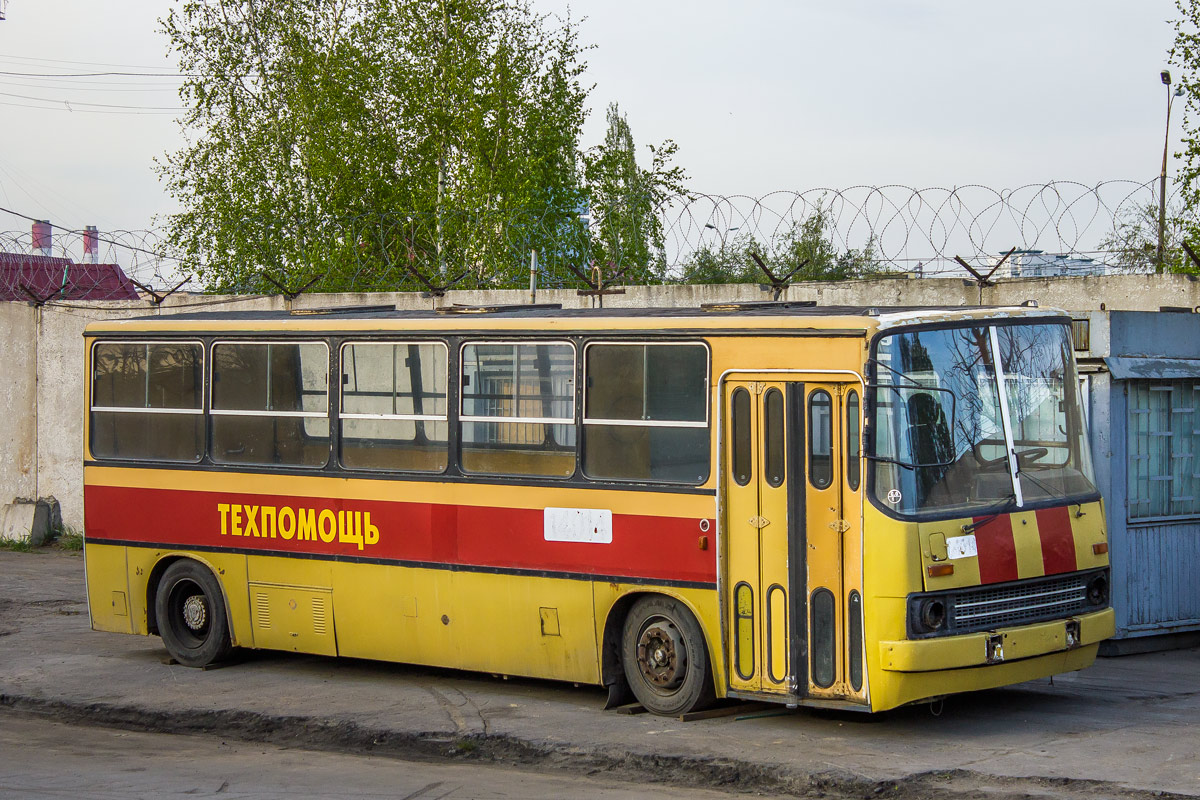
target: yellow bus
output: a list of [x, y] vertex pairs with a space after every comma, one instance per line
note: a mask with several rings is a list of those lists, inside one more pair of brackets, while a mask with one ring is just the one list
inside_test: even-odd
[[1093, 477], [1067, 316], [1038, 308], [821, 308], [802, 303], [754, 303], [684, 309], [566, 310], [551, 306], [449, 307], [425, 313], [374, 307], [250, 313], [207, 313], [94, 323], [85, 331], [88, 394], [84, 460], [87, 583], [93, 629], [158, 636], [178, 663], [197, 667], [225, 659], [238, 646], [423, 664], [606, 686], [611, 704], [634, 698], [653, 713], [676, 715], [726, 697], [871, 711], [1082, 669], [1113, 630], [1104, 511]]

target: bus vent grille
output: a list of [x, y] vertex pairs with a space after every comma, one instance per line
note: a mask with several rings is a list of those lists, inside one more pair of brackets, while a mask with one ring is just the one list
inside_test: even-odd
[[268, 597], [265, 593], [257, 592], [254, 595], [254, 607], [256, 622], [256, 626], [261, 629], [271, 629], [271, 624], [270, 609]]
[[1089, 610], [1086, 587], [1092, 573], [1077, 573], [1046, 579], [1036, 579], [957, 593], [951, 596], [948, 609], [948, 633], [965, 633], [1064, 618]]
[[325, 635], [327, 632], [327, 613], [326, 598], [321, 596], [314, 596], [312, 599], [313, 627], [314, 633], [318, 635]]

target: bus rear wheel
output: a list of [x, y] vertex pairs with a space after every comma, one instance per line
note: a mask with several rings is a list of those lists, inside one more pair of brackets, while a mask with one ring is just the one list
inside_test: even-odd
[[161, 638], [171, 656], [180, 664], [191, 667], [201, 667], [224, 660], [232, 650], [225, 605], [218, 581], [206, 567], [192, 560], [180, 560], [169, 566], [160, 581], [155, 600], [155, 611]]
[[650, 712], [666, 716], [672, 716], [703, 708], [713, 703], [714, 691], [707, 650], [699, 624], [689, 610], [676, 600], [662, 596], [647, 596], [638, 600], [630, 610], [623, 627], [622, 646], [623, 668], [628, 683], [638, 701]]

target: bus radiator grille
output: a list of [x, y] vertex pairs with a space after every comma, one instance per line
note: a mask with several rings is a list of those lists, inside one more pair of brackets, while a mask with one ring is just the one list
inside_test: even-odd
[[[1103, 575], [1108, 570], [1093, 570], [1051, 577], [1028, 579], [984, 587], [909, 595], [909, 638], [924, 638], [978, 632], [1067, 618], [1098, 610], [1094, 600], [1089, 600], [1089, 586], [1098, 575]], [[944, 624], [934, 631], [921, 624], [921, 610], [931, 602], [942, 603], [944, 608]]]

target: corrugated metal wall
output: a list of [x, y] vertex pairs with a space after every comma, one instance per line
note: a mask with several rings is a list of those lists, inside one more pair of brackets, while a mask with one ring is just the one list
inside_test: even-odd
[[[1126, 390], [1128, 382], [1105, 375], [1093, 381], [1091, 435], [1099, 485], [1105, 497], [1112, 567], [1112, 595], [1116, 618], [1116, 639], [1200, 630], [1200, 518], [1192, 517], [1168, 521], [1130, 522], [1127, 503], [1129, 458], [1128, 426], [1130, 399]], [[1200, 315], [1141, 312], [1110, 312], [1109, 342], [1098, 355], [1200, 358]]]
[[1118, 614], [1118, 633], [1167, 633], [1179, 630], [1192, 630], [1200, 627], [1200, 522], [1173, 522], [1125, 527], [1119, 549], [1114, 548], [1113, 560], [1121, 559], [1125, 562], [1124, 581], [1114, 581], [1114, 601]]

